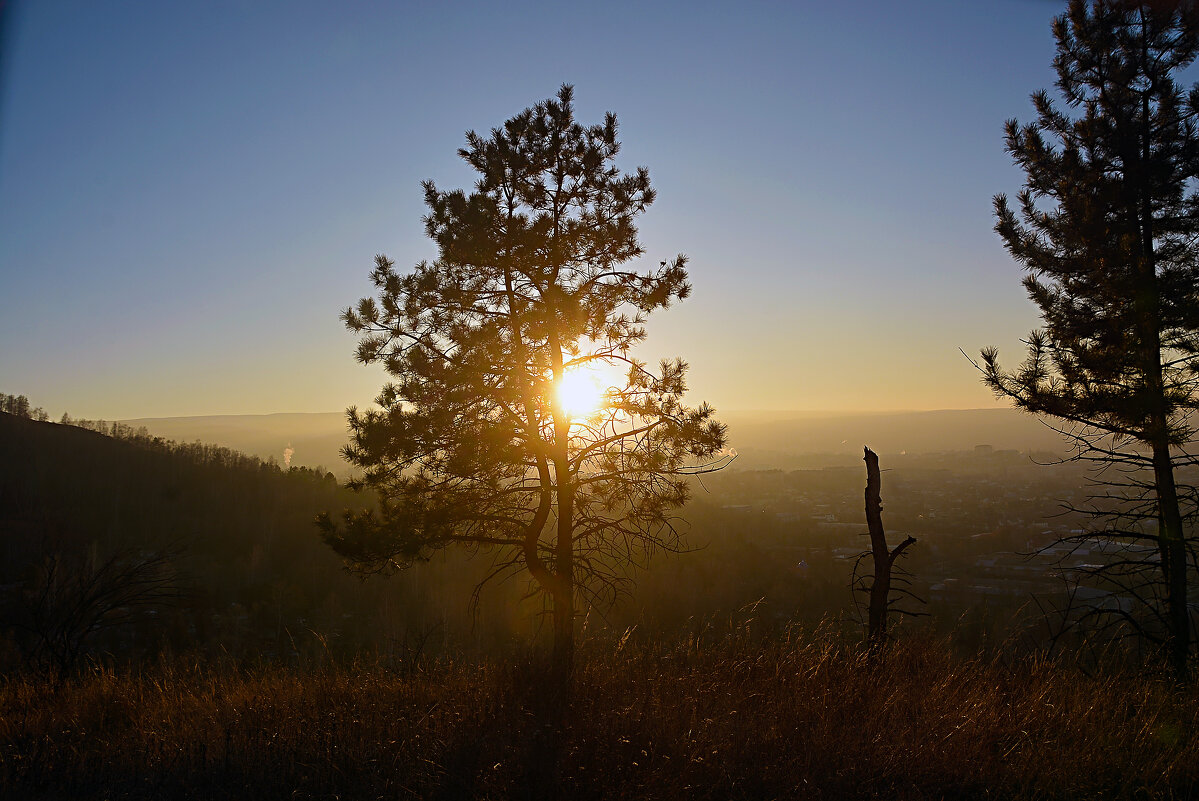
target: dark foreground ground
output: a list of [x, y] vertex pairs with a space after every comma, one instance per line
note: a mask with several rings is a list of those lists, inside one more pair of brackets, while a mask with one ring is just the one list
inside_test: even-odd
[[6, 799], [313, 798], [643, 798], [652, 799], [889, 798], [1199, 799], [1199, 691], [1177, 689], [1161, 677], [1110, 672], [1087, 675], [1072, 666], [1034, 657], [961, 659], [936, 642], [901, 643], [879, 660], [831, 637], [798, 635], [763, 645], [732, 637], [714, 643], [695, 638], [670, 646], [589, 646], [581, 655], [571, 704], [558, 709], [536, 670], [521, 662], [445, 663], [398, 670], [372, 665], [307, 670], [168, 665], [133, 673], [98, 671], [56, 688], [31, 679], [0, 680], [0, 796]]

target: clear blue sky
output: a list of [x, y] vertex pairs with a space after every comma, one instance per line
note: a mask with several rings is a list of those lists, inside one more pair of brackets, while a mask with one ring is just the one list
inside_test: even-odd
[[0, 391], [25, 394], [54, 414], [114, 418], [199, 414], [328, 411], [370, 402], [384, 376], [352, 361], [354, 339], [338, 322], [339, 311], [367, 293], [373, 256], [381, 251], [405, 266], [435, 254], [422, 229], [421, 179], [431, 178], [444, 188], [470, 185], [472, 174], [454, 155], [468, 129], [486, 130], [571, 82], [584, 123], [613, 110], [621, 122], [624, 168], [647, 165], [660, 196], [640, 224], [650, 263], [684, 252], [691, 256], [693, 297], [652, 319], [645, 357], [681, 355], [691, 363], [693, 396], [725, 409], [927, 409], [989, 406], [994, 402], [960, 352], [995, 343], [1012, 363], [1037, 316], [1019, 284], [1021, 273], [992, 232], [991, 195], [1019, 190], [1022, 178], [1001, 146], [1004, 119], [1032, 117], [1028, 94], [1053, 85], [1051, 20], [1065, 5], [1047, 0], [727, 3], [315, 3], [38, 0], [9, 4], [0, 105]]

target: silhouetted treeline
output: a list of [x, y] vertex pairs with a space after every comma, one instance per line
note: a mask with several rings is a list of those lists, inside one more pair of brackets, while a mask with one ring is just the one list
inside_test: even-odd
[[12, 415], [26, 419], [44, 421], [48, 420], [48, 415], [42, 407], [31, 407], [29, 400], [25, 395], [15, 396], [0, 392], [0, 411]]

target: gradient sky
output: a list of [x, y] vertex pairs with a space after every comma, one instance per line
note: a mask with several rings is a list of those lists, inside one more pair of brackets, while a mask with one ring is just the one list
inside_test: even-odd
[[1022, 274], [992, 231], [991, 196], [1019, 191], [1022, 175], [1002, 149], [1003, 120], [1032, 118], [1029, 93], [1053, 86], [1051, 19], [1065, 4], [1046, 0], [726, 3], [471, 3], [39, 0], [9, 4], [0, 69], [0, 391], [25, 395], [54, 414], [104, 418], [332, 410], [370, 402], [384, 376], [353, 361], [354, 338], [337, 320], [340, 310], [368, 293], [373, 256], [384, 252], [404, 267], [435, 254], [423, 231], [420, 180], [432, 177], [442, 189], [471, 185], [472, 173], [455, 155], [467, 129], [485, 130], [573, 82], [579, 119], [590, 124], [612, 110], [621, 121], [622, 167], [648, 166], [659, 198], [639, 223], [649, 265], [683, 251], [691, 257], [692, 298], [652, 318], [645, 357], [681, 355], [691, 363], [692, 396], [724, 409], [869, 410], [964, 408], [996, 405], [963, 354], [994, 343], [1013, 365], [1022, 354], [1018, 341], [1038, 320], [1019, 283]]

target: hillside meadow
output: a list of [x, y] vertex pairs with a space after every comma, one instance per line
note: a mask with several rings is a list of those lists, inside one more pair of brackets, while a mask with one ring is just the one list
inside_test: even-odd
[[1199, 795], [1199, 693], [1145, 672], [1091, 671], [1040, 656], [963, 658], [933, 639], [900, 641], [884, 654], [871, 655], [827, 630], [756, 640], [743, 629], [701, 631], [671, 643], [585, 642], [568, 704], [547, 694], [537, 666], [526, 654], [481, 661], [366, 662], [307, 669], [166, 660], [128, 673], [97, 668], [57, 686], [22, 677], [0, 682], [0, 796], [13, 799], [298, 798], [623, 798], [668, 799], [874, 798], [1185, 799]]

